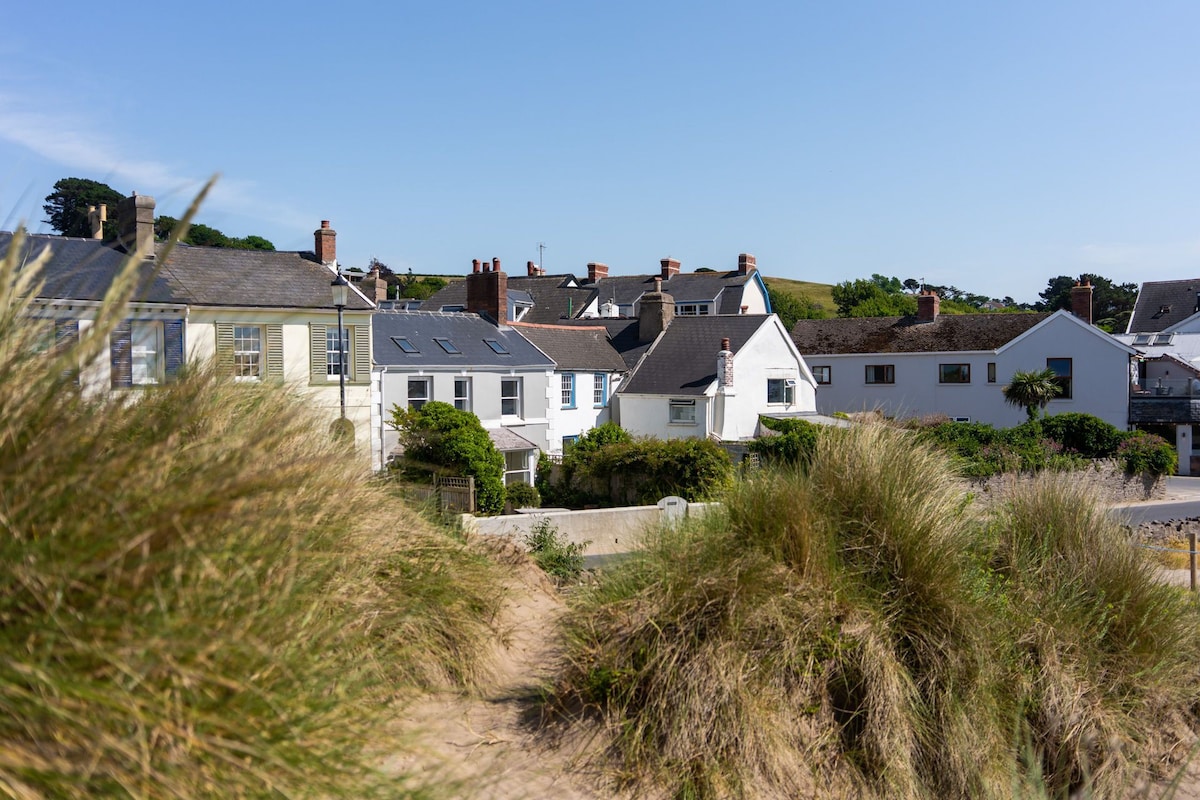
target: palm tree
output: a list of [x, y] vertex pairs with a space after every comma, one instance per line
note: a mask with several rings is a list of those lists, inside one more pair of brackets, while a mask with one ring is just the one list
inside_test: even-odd
[[1052, 369], [1048, 368], [1040, 371], [1015, 372], [1009, 384], [1002, 388], [1007, 403], [1024, 408], [1030, 421], [1037, 419], [1039, 413], [1052, 399], [1060, 394], [1062, 389], [1057, 380], [1057, 375]]

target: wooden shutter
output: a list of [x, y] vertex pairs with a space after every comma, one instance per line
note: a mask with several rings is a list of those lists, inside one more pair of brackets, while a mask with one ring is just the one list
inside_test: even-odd
[[283, 333], [281, 324], [265, 325], [265, 378], [282, 380], [284, 376]]
[[327, 370], [326, 331], [327, 325], [310, 322], [310, 380], [314, 383], [324, 383], [328, 382]]
[[[79, 340], [79, 320], [55, 320], [54, 325], [54, 350], [56, 355], [61, 356], [69, 353]], [[73, 365], [62, 372], [63, 379], [79, 386], [80, 371], [77, 365]]]
[[180, 319], [164, 321], [165, 379], [170, 381], [178, 377], [185, 363], [184, 332], [184, 321]]
[[370, 325], [358, 325], [351, 328], [352, 349], [352, 360], [353, 378], [355, 382], [369, 383], [371, 370], [370, 333]]
[[131, 342], [131, 321], [124, 320], [115, 326], [110, 334], [110, 371], [112, 388], [128, 388], [132, 386]]
[[216, 363], [219, 374], [228, 377], [234, 374], [234, 324], [219, 322], [214, 324], [216, 337]]

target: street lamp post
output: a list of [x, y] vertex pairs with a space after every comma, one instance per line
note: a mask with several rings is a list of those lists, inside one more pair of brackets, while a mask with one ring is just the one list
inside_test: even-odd
[[337, 309], [338, 341], [338, 355], [339, 361], [338, 368], [340, 395], [340, 403], [341, 419], [346, 419], [345, 380], [345, 373], [346, 365], [343, 318], [343, 311], [348, 302], [349, 286], [343, 275], [339, 271], [336, 277], [331, 283], [331, 288], [333, 304]]

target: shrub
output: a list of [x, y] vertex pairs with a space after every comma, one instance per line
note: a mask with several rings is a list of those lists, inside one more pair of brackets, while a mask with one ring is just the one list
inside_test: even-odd
[[1091, 459], [1112, 457], [1126, 436], [1125, 432], [1095, 416], [1081, 413], [1065, 413], [1041, 418], [1041, 429], [1046, 437], [1059, 443], [1064, 447]]
[[497, 450], [475, 414], [454, 408], [445, 402], [429, 401], [419, 409], [407, 409], [393, 405], [391, 425], [399, 432], [405, 460], [450, 467], [460, 474], [475, 477], [476, 505], [482, 514], [498, 514], [503, 510], [505, 499], [503, 455]]
[[538, 508], [541, 504], [540, 496], [537, 489], [532, 485], [523, 483], [514, 483], [506, 487], [507, 502], [514, 508]]
[[561, 581], [569, 581], [577, 579], [582, 572], [584, 564], [584, 551], [588, 543], [575, 543], [568, 541], [548, 519], [543, 517], [536, 522], [523, 540], [535, 562], [543, 571]]
[[86, 363], [107, 345], [110, 324], [121, 318], [138, 269], [128, 266], [99, 313], [91, 335], [54, 352], [37, 354], [24, 279], [10, 256], [0, 271], [0, 395], [0, 497], [4, 497], [0, 552], [0, 786], [20, 797], [368, 797], [396, 789], [375, 771], [380, 752], [396, 747], [384, 731], [392, 697], [417, 685], [471, 684], [499, 597], [492, 571], [481, 558], [432, 530], [365, 477], [362, 462], [326, 434], [328, 427], [283, 386], [234, 383], [197, 364], [177, 383], [119, 397], [82, 395], [64, 367]]
[[819, 430], [818, 426], [803, 420], [775, 420], [763, 417], [761, 421], [763, 426], [778, 433], [760, 437], [750, 442], [748, 446], [750, 452], [758, 454], [764, 462], [769, 463], [803, 465], [809, 463], [815, 450]]
[[1145, 473], [1154, 476], [1160, 476], [1174, 473], [1177, 462], [1176, 450], [1167, 441], [1158, 436], [1140, 431], [1135, 431], [1127, 436], [1117, 450], [1117, 458], [1123, 462], [1126, 473], [1132, 475]]

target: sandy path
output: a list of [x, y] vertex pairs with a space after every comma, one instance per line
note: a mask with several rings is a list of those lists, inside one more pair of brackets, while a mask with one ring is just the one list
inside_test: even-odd
[[613, 797], [612, 791], [602, 791], [602, 777], [580, 766], [586, 742], [562, 743], [553, 748], [526, 721], [542, 687], [548, 681], [559, 652], [555, 629], [565, 607], [555, 588], [537, 568], [527, 563], [512, 566], [512, 579], [506, 583], [507, 600], [501, 623], [504, 641], [496, 645], [494, 679], [472, 695], [448, 692], [427, 695], [405, 709], [397, 723], [401, 731], [415, 738], [416, 751], [387, 760], [385, 768], [410, 775], [450, 790], [450, 797], [516, 800], [524, 798], [554, 798], [564, 800], [589, 800]]

